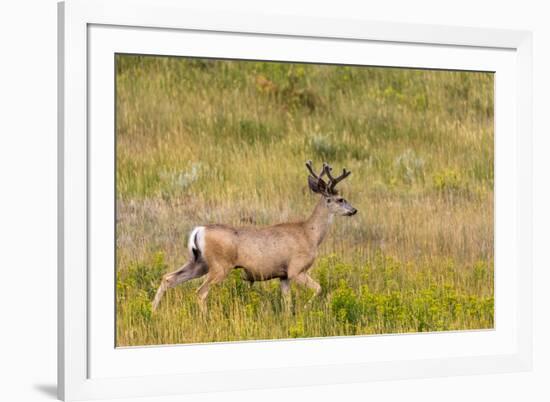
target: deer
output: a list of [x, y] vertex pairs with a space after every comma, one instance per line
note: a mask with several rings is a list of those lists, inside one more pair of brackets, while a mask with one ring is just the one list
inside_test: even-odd
[[341, 175], [332, 177], [332, 168], [325, 162], [319, 174], [316, 174], [311, 161], [305, 163], [309, 173], [307, 179], [309, 190], [321, 196], [310, 216], [304, 221], [282, 223], [270, 226], [258, 227], [236, 227], [219, 224], [210, 224], [193, 228], [188, 238], [188, 261], [177, 270], [164, 275], [152, 303], [152, 310], [156, 311], [163, 296], [167, 290], [190, 280], [206, 276], [197, 291], [199, 307], [202, 312], [207, 312], [206, 300], [211, 287], [222, 282], [233, 269], [243, 269], [244, 279], [252, 284], [257, 281], [279, 279], [281, 292], [286, 306], [290, 305], [290, 284], [293, 282], [313, 290], [314, 295], [309, 299], [308, 304], [321, 293], [321, 287], [308, 273], [316, 258], [320, 246], [326, 236], [335, 216], [354, 216], [358, 211], [336, 191], [336, 185], [352, 173], [344, 168]]

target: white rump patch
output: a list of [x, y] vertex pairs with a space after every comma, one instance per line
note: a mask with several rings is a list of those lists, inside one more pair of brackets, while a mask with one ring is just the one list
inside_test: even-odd
[[[194, 228], [191, 232], [189, 236], [188, 243], [188, 248], [190, 253], [193, 254], [193, 249], [198, 249], [202, 255], [204, 254], [205, 248], [205, 227], [199, 226]], [[196, 237], [196, 242], [195, 240]]]

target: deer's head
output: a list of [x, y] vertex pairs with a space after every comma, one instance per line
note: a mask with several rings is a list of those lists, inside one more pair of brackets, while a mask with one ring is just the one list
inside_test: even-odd
[[[351, 172], [347, 171], [344, 167], [342, 174], [335, 178], [331, 175], [332, 168], [325, 162], [320, 173], [317, 175], [313, 169], [312, 161], [306, 162], [306, 166], [309, 172], [308, 181], [309, 188], [314, 192], [320, 194], [323, 198], [326, 206], [330, 212], [337, 215], [350, 216], [355, 215], [358, 211], [349, 202], [339, 195], [335, 187], [338, 183], [350, 175]], [[323, 179], [324, 174], [327, 176], [328, 182]]]

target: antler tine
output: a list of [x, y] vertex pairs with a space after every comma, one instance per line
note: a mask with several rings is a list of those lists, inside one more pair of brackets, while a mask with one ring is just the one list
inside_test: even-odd
[[318, 178], [317, 174], [313, 171], [312, 162], [313, 161], [309, 160], [305, 164], [310, 173], [314, 178]]
[[335, 178], [332, 176], [330, 172], [332, 169], [326, 162], [324, 165], [324, 170], [326, 173], [329, 179], [328, 187], [331, 192], [336, 193], [335, 186], [341, 181], [347, 177], [352, 173], [344, 168], [343, 173], [339, 176]]
[[326, 174], [329, 179], [329, 182], [333, 180], [335, 180], [334, 179], [331, 174], [332, 167], [326, 162], [323, 162], [323, 173]]
[[312, 161], [310, 160], [309, 159], [306, 163], [306, 167], [307, 167], [311, 175], [316, 179], [321, 179], [324, 174], [325, 174], [324, 166], [323, 164], [323, 168], [318, 176], [313, 170]]

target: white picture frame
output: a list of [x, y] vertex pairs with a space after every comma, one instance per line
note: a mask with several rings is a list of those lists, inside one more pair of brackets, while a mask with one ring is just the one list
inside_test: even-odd
[[[275, 15], [247, 15], [187, 9], [179, 1], [71, 0], [59, 4], [59, 228], [58, 393], [63, 400], [157, 396], [183, 393], [368, 381], [374, 380], [530, 370], [532, 357], [531, 324], [531, 250], [532, 240], [531, 179], [531, 79], [532, 40], [530, 32], [373, 22], [357, 20], [326, 20]], [[113, 199], [112, 155], [113, 99], [112, 55], [118, 52], [340, 63], [496, 71], [495, 109], [495, 205], [495, 273], [495, 330], [381, 336], [134, 348], [114, 348], [113, 307], [114, 300], [112, 266], [112, 211], [107, 203]]]

